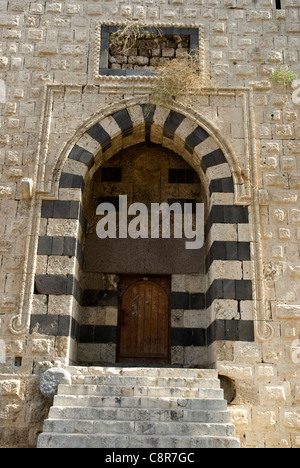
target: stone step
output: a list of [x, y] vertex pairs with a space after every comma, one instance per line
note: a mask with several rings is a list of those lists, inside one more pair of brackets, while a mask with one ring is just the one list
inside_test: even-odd
[[235, 432], [234, 426], [228, 423], [220, 424], [212, 423], [208, 424], [204, 423], [164, 422], [125, 421], [120, 421], [102, 420], [98, 421], [94, 420], [61, 420], [49, 419], [44, 422], [44, 432], [49, 433], [74, 434], [78, 433], [83, 434], [102, 434], [113, 433], [117, 435], [128, 434], [167, 436], [185, 436], [196, 437], [207, 436], [230, 437], [234, 436]]
[[59, 385], [58, 391], [58, 395], [77, 395], [88, 396], [92, 395], [99, 396], [118, 396], [122, 397], [139, 396], [157, 397], [155, 398], [166, 397], [189, 398], [223, 398], [223, 390], [219, 388], [199, 388], [179, 387], [171, 388], [166, 386], [162, 387], [154, 386], [124, 386], [120, 385], [116, 386], [104, 385], [92, 385], [78, 384], [66, 385]]
[[157, 409], [129, 408], [117, 408], [111, 407], [101, 408], [79, 407], [51, 407], [49, 414], [49, 419], [66, 419], [71, 420], [75, 419], [88, 420], [118, 420], [123, 421], [127, 420], [136, 421], [141, 421], [182, 422], [205, 423], [231, 423], [231, 417], [229, 411], [198, 411], [178, 409], [174, 410]]
[[49, 417], [44, 424], [44, 431], [39, 437], [38, 446], [44, 448], [191, 448], [239, 448], [239, 441], [235, 437], [235, 429], [231, 422], [231, 417], [215, 370], [164, 368], [128, 368], [124, 367], [104, 368], [72, 368], [68, 368], [71, 375], [71, 383], [59, 385], [57, 394], [54, 399], [54, 404], [49, 413]]
[[81, 385], [79, 384], [90, 385], [129, 386], [144, 386], [171, 387], [206, 388], [220, 388], [220, 383], [219, 379], [211, 378], [181, 377], [167, 378], [169, 377], [143, 376], [118, 376], [113, 375], [111, 376], [106, 375], [102, 376], [74, 376], [72, 379], [72, 385]]
[[103, 435], [87, 434], [66, 434], [62, 437], [62, 433], [43, 433], [39, 435], [38, 448], [129, 448], [172, 448], [176, 449], [205, 448], [240, 448], [239, 439], [231, 437], [221, 437], [205, 436], [201, 437], [179, 436], [155, 436], [130, 434], [124, 435], [107, 434]]
[[198, 379], [202, 378], [213, 379], [218, 379], [218, 374], [216, 369], [192, 369], [182, 368], [150, 367], [73, 367], [71, 366], [66, 368], [73, 378], [80, 376], [86, 377], [89, 376], [117, 376], [149, 377], [178, 378], [193, 378]]
[[101, 407], [126, 408], [141, 408], [173, 410], [180, 409], [186, 409], [198, 411], [205, 410], [212, 411], [227, 410], [227, 404], [225, 400], [220, 398], [218, 399], [203, 399], [197, 398], [191, 399], [175, 398], [161, 397], [163, 398], [139, 397], [127, 397], [103, 396], [99, 398], [99, 396], [62, 395], [57, 395], [54, 399], [54, 407], [86, 407], [97, 408]]

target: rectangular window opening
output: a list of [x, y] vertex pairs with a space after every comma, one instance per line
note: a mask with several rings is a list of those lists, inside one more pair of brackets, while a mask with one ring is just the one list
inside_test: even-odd
[[200, 183], [200, 180], [198, 174], [192, 169], [169, 169], [169, 180], [168, 180], [170, 184], [193, 184]]
[[104, 182], [121, 182], [122, 180], [122, 168], [114, 167], [103, 167], [101, 170], [101, 181]]
[[282, 8], [281, 4], [281, 0], [275, 0], [276, 5], [276, 9], [279, 10], [283, 9]]
[[14, 363], [15, 367], [21, 367], [22, 365], [22, 357], [15, 357]]
[[199, 28], [170, 27], [161, 27], [157, 26], [157, 28], [145, 27], [141, 35], [128, 50], [111, 42], [113, 35], [120, 28], [116, 26], [102, 26], [101, 31], [100, 72], [100, 76], [154, 76], [156, 68], [164, 64], [168, 60], [182, 57], [195, 51], [199, 50]]

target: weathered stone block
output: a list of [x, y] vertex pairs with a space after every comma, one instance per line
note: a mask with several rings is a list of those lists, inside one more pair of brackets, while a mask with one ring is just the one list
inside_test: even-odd
[[260, 428], [268, 428], [273, 427], [277, 424], [278, 420], [278, 417], [276, 412], [272, 410], [268, 410], [260, 408], [256, 409], [255, 409], [253, 417], [254, 423]]
[[235, 424], [237, 428], [240, 428], [242, 426], [247, 426], [249, 422], [249, 419], [248, 410], [243, 408], [235, 407], [231, 407], [230, 410], [231, 415], [233, 424]]
[[0, 380], [0, 395], [3, 396], [15, 396], [19, 395], [21, 387], [21, 382], [18, 380], [13, 379], [10, 379], [6, 380]]
[[238, 365], [225, 363], [226, 364], [218, 363], [218, 370], [221, 375], [224, 375], [233, 379], [241, 380], [245, 380], [252, 379], [253, 377], [253, 368], [245, 364], [246, 365], [236, 364]]
[[51, 368], [42, 375], [40, 381], [40, 390], [42, 394], [48, 398], [52, 398], [57, 394], [58, 384], [71, 384], [71, 377], [68, 371], [61, 368]]
[[300, 319], [300, 307], [299, 305], [279, 304], [276, 307], [276, 314], [278, 318], [293, 319]]
[[65, 275], [51, 275], [36, 275], [36, 288], [40, 294], [52, 294], [54, 295], [59, 294], [59, 295], [68, 293], [68, 277]]
[[37, 354], [41, 356], [49, 355], [51, 351], [53, 345], [52, 340], [48, 339], [33, 339], [32, 342], [31, 350], [33, 354]]
[[261, 390], [261, 401], [266, 403], [269, 404], [276, 404], [283, 403], [287, 402], [288, 395], [287, 394], [287, 390], [286, 386], [282, 385], [265, 385]]
[[290, 411], [286, 410], [283, 410], [283, 423], [285, 427], [294, 429], [299, 430], [300, 426], [300, 411], [294, 408], [293, 407]]

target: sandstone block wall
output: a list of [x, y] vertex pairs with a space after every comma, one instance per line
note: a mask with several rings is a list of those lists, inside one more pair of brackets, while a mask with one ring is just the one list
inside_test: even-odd
[[[77, 363], [76, 328], [81, 313], [78, 284], [69, 278], [79, 278], [82, 258], [80, 243], [83, 237], [84, 221], [80, 207], [83, 195], [82, 180], [87, 185], [100, 164], [123, 148], [145, 141], [145, 131], [154, 143], [163, 145], [184, 157], [198, 171], [203, 157], [221, 147], [228, 162], [206, 168], [211, 214], [208, 245], [218, 242], [244, 242], [250, 244], [251, 258], [229, 265], [214, 257], [209, 258], [208, 284], [221, 285], [222, 293], [214, 292], [207, 310], [209, 321], [217, 319], [234, 325], [221, 331], [207, 351], [210, 363], [217, 367], [220, 374], [234, 380], [236, 396], [229, 406], [243, 447], [300, 447], [300, 378], [299, 373], [300, 301], [300, 213], [299, 196], [300, 174], [300, 146], [299, 97], [296, 89], [278, 87], [268, 80], [282, 64], [299, 73], [300, 27], [299, 0], [281, 0], [281, 9], [271, 0], [78, 0], [56, 1], [0, 0], [0, 390], [0, 446], [34, 446], [50, 403], [40, 393], [38, 387], [40, 373], [58, 362], [64, 365]], [[157, 109], [151, 122], [141, 115], [153, 82], [151, 77], [100, 73], [102, 29], [133, 18], [143, 19], [162, 28], [196, 29], [203, 66], [212, 79], [212, 86], [187, 105], [183, 96], [174, 106], [174, 110], [184, 116], [179, 126], [171, 129], [171, 139], [163, 135], [171, 109]], [[214, 220], [217, 205], [232, 206], [249, 214], [249, 224], [240, 219]], [[198, 278], [173, 277], [174, 292], [204, 292]], [[240, 285], [239, 281], [252, 281], [253, 296], [224, 297], [224, 288]], [[182, 309], [173, 320], [191, 327], [199, 326], [199, 316], [191, 309]], [[215, 181], [227, 177], [234, 179], [234, 193], [209, 188], [219, 186]], [[243, 333], [237, 319], [253, 323], [254, 338], [250, 340], [248, 332], [238, 340]], [[199, 150], [194, 132], [204, 127], [210, 136]], [[126, 108], [130, 115], [131, 127], [113, 116]], [[106, 134], [91, 135], [87, 132], [100, 121]], [[198, 357], [193, 349], [184, 361], [193, 363]], [[105, 320], [115, 323], [115, 311], [111, 310]], [[111, 351], [103, 348], [105, 359], [110, 359]], [[222, 216], [229, 211], [222, 207]]]

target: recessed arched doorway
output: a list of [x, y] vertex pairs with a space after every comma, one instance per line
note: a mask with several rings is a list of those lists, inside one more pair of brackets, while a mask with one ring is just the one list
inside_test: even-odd
[[[251, 243], [248, 206], [236, 204], [236, 193], [242, 182], [232, 156], [226, 147], [214, 135], [211, 127], [189, 119], [182, 113], [165, 108], [134, 104], [112, 112], [86, 125], [84, 131], [68, 147], [58, 173], [59, 200], [44, 200], [42, 208], [42, 217], [47, 219], [47, 232], [39, 238], [38, 255], [49, 256], [47, 271], [36, 275], [35, 292], [46, 297], [52, 313], [42, 317], [36, 315], [31, 317], [31, 329], [64, 338], [66, 345], [60, 352], [69, 363], [87, 365], [114, 364], [117, 358], [119, 307], [120, 293], [118, 286], [122, 275], [140, 274], [144, 276], [169, 277], [171, 282], [170, 301], [170, 364], [191, 367], [209, 367], [215, 365], [216, 360], [230, 360], [235, 341], [254, 341], [252, 272]], [[173, 176], [177, 193], [167, 199], [188, 200], [192, 195], [178, 194], [178, 186], [190, 185], [199, 189], [194, 198], [205, 204], [205, 241], [202, 260], [203, 272], [185, 268], [184, 256], [180, 257], [175, 249], [164, 258], [170, 262], [164, 271], [165, 263], [161, 261], [166, 250], [162, 248], [156, 262], [151, 262], [151, 255], [145, 255], [145, 244], [141, 249], [141, 257], [136, 252], [126, 257], [135, 265], [135, 269], [119, 269], [112, 265], [99, 268], [103, 257], [89, 255], [90, 229], [95, 228], [95, 210], [100, 197], [105, 196], [114, 197], [123, 190], [104, 194], [95, 193], [95, 187], [105, 187], [109, 191], [108, 181], [102, 180], [95, 184], [97, 177], [110, 177], [120, 178], [120, 164], [112, 165], [113, 157], [120, 157], [122, 151], [127, 151], [127, 162], [139, 144], [148, 149], [153, 145], [161, 151], [170, 151], [183, 167], [167, 165], [168, 183], [160, 183], [160, 187], [171, 189]], [[157, 201], [153, 184], [143, 182], [141, 177], [140, 189], [150, 196], [150, 201]], [[118, 247], [103, 259], [119, 261]], [[178, 177], [190, 178], [197, 177], [197, 183], [180, 184]], [[135, 258], [145, 258], [144, 266], [136, 262]], [[189, 268], [193, 263], [195, 256], [187, 262]], [[184, 176], [179, 174], [178, 169], [183, 170]], [[54, 306], [60, 304], [64, 303], [56, 310]], [[102, 252], [108, 252], [104, 246]]]
[[[107, 161], [95, 172], [84, 197], [84, 210], [86, 217], [84, 256], [84, 266], [81, 277], [83, 298], [80, 316], [80, 327], [82, 331], [78, 348], [78, 360], [84, 364], [101, 362], [101, 356], [108, 352], [120, 362], [157, 364], [170, 363], [183, 365], [188, 348], [193, 356], [193, 363], [201, 365], [200, 356], [204, 350], [205, 340], [201, 343], [191, 342], [191, 338], [186, 335], [187, 329], [192, 334], [198, 324], [199, 330], [207, 317], [204, 309], [206, 285], [204, 246], [200, 249], [187, 249], [184, 225], [184, 208], [189, 206], [191, 210], [191, 225], [196, 224], [196, 205], [205, 202], [205, 191], [198, 175], [182, 158], [172, 151], [152, 143], [142, 143], [123, 150]], [[106, 218], [97, 214], [97, 208], [102, 202], [112, 206], [117, 222], [117, 228], [113, 236], [100, 239], [96, 233], [99, 220]], [[130, 229], [130, 223], [136, 222], [137, 232], [135, 236], [121, 236], [119, 224], [121, 218], [119, 196], [126, 197], [126, 231]], [[153, 234], [153, 206], [162, 207], [164, 203], [169, 210], [164, 221], [161, 211], [158, 219], [159, 225]], [[142, 209], [146, 210], [146, 219], [130, 215], [130, 208], [135, 206], [139, 216]], [[115, 338], [108, 343], [102, 343], [107, 331]], [[143, 230], [142, 221], [147, 225], [147, 231]], [[181, 210], [178, 214], [171, 207]], [[192, 287], [193, 281], [199, 285]]]

